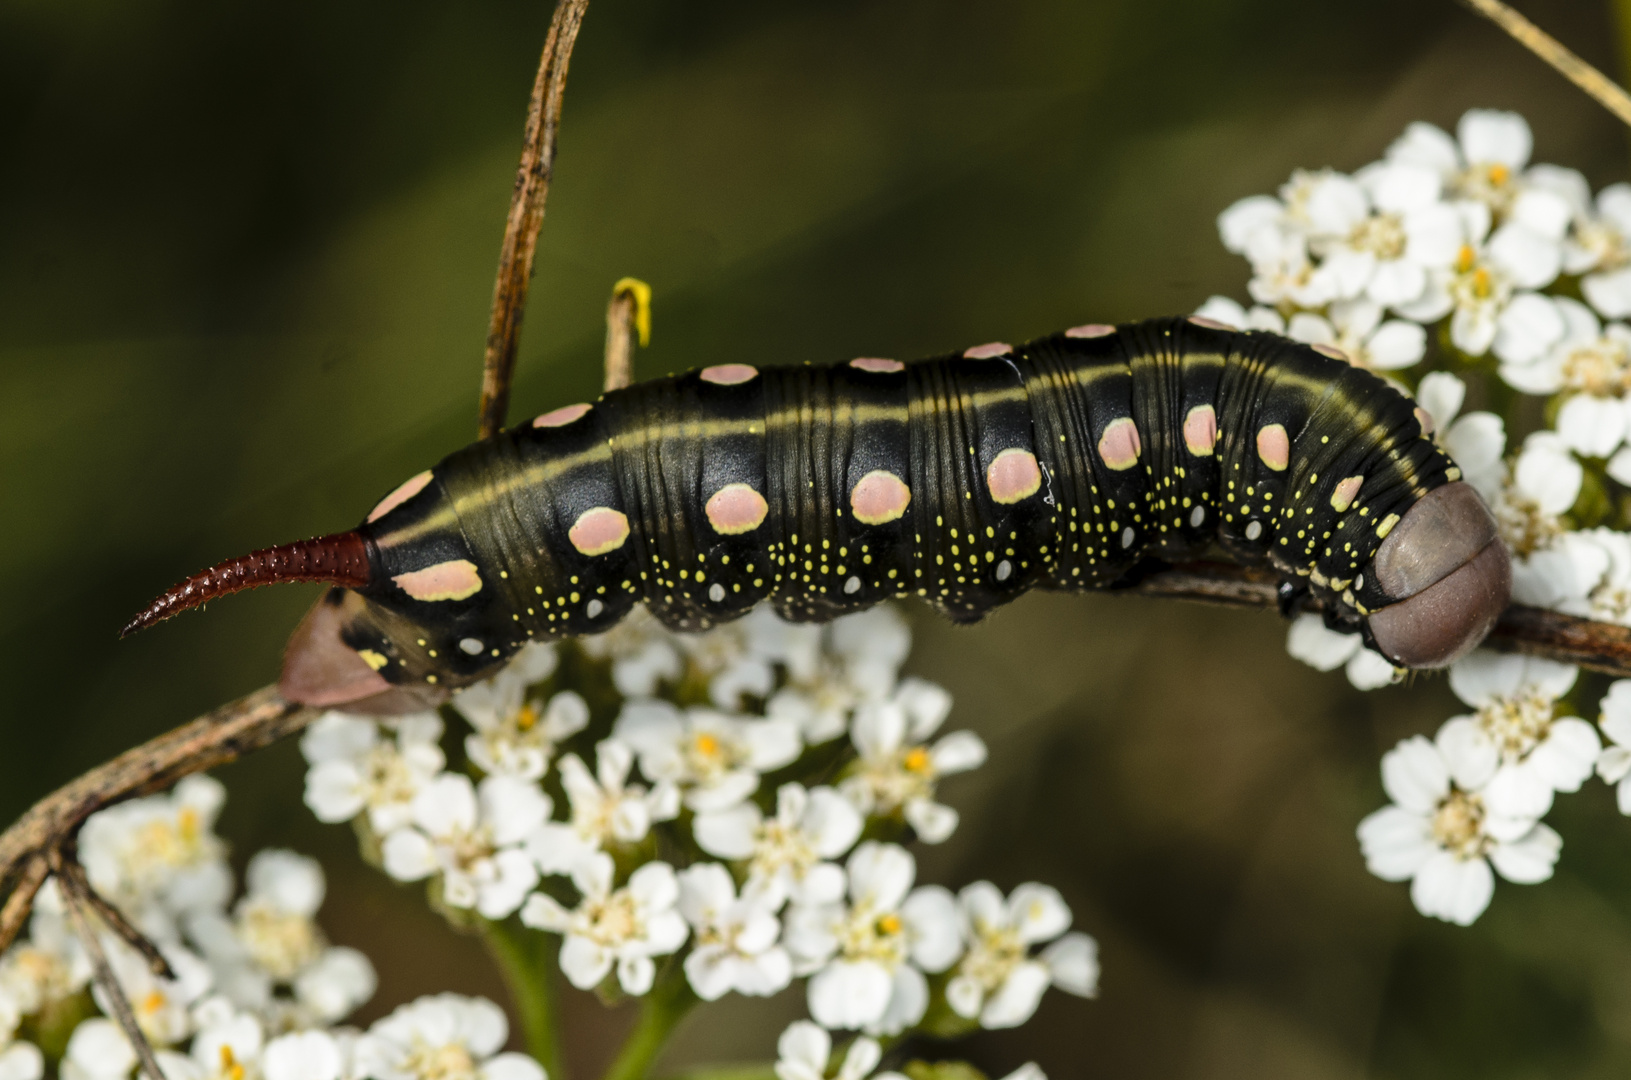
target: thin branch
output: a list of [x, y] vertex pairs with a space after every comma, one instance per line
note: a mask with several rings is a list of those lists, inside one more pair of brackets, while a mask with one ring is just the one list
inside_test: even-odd
[[637, 336], [640, 347], [649, 346], [650, 330], [650, 287], [643, 281], [626, 277], [615, 283], [606, 316], [607, 331], [604, 354], [605, 392], [622, 388], [632, 384], [634, 343]]
[[75, 890], [113, 932], [144, 958], [153, 974], [174, 981], [177, 977], [167, 959], [155, 944], [129, 922], [117, 908], [97, 892], [90, 884], [86, 872], [75, 851], [65, 845], [59, 863], [58, 874], [63, 877], [72, 877]]
[[[64, 844], [70, 843], [88, 816], [120, 801], [165, 789], [187, 775], [224, 764], [301, 731], [319, 713], [281, 699], [274, 687], [266, 687], [129, 751], [84, 774], [36, 804], [0, 836], [0, 882], [17, 881], [0, 921], [0, 929], [14, 934], [24, 918], [12, 908], [17, 892], [33, 881], [38, 859], [57, 859]], [[10, 936], [0, 937], [0, 952], [10, 943]]]
[[553, 16], [530, 99], [523, 150], [508, 215], [494, 291], [485, 355], [479, 410], [479, 438], [488, 438], [503, 428], [507, 417], [510, 387], [538, 237], [552, 175], [564, 91], [570, 57], [589, 0], [558, 0]]
[[45, 856], [37, 854], [26, 860], [19, 869], [16, 881], [0, 913], [0, 954], [17, 937], [32, 911], [34, 900], [49, 874], [49, 862]]
[[[93, 769], [39, 802], [0, 837], [0, 884], [12, 882], [9, 896], [0, 911], [0, 952], [4, 951], [26, 921], [34, 896], [44, 879], [47, 860], [57, 860], [90, 814], [121, 801], [162, 790], [189, 774], [213, 768], [300, 732], [318, 713], [283, 700], [270, 686], [217, 710]], [[1507, 610], [1485, 645], [1498, 650], [1525, 653], [1631, 678], [1631, 629], [1515, 604]], [[1125, 593], [1217, 603], [1238, 607], [1276, 609], [1278, 580], [1271, 570], [1214, 562], [1194, 562], [1151, 574]]]
[[87, 911], [91, 901], [81, 890], [82, 882], [70, 871], [65, 872], [65, 864], [75, 861], [71, 852], [61, 852], [57, 859], [58, 881], [70, 916], [92, 966], [94, 978], [117, 1022], [125, 1034], [150, 1080], [165, 1080], [152, 1047], [137, 1021], [130, 1003], [111, 966]]
[[[1631, 677], [1631, 628], [1574, 617], [1548, 610], [1516, 604], [1509, 606], [1483, 645], [1490, 649], [1534, 655], [1622, 677]], [[1183, 563], [1149, 576], [1123, 591], [1142, 595], [1199, 601], [1236, 607], [1277, 609], [1279, 577], [1271, 570], [1217, 562]]]
[[1631, 94], [1501, 0], [1464, 0], [1468, 5], [1495, 23], [1509, 35], [1568, 79], [1626, 124], [1631, 126]]

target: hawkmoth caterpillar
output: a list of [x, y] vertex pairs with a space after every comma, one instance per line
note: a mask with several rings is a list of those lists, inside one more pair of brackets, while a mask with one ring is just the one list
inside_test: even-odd
[[609, 392], [595, 403], [563, 407], [458, 451], [390, 492], [355, 530], [256, 552], [204, 570], [163, 594], [125, 628], [127, 633], [216, 596], [279, 580], [334, 583], [291, 639], [280, 687], [290, 700], [382, 712], [417, 709], [491, 673], [530, 640], [601, 632], [642, 601], [669, 627], [694, 632], [740, 616], [767, 599], [788, 619], [820, 622], [892, 597], [920, 596], [954, 620], [971, 621], [1028, 590], [1111, 587], [1148, 560], [1187, 557], [1215, 542], [1239, 561], [1272, 564], [1288, 593], [1317, 596], [1333, 625], [1355, 630], [1402, 667], [1442, 667], [1480, 642], [1509, 600], [1510, 564], [1487, 507], [1432, 438], [1430, 417], [1393, 386], [1326, 349], [1193, 317], [1077, 327], [1015, 348], [1000, 342], [914, 363], [864, 357], [833, 366], [757, 367], [729, 362]]

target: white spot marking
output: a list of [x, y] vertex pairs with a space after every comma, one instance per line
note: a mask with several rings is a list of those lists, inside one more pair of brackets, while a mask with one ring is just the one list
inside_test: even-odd
[[459, 642], [459, 648], [464, 652], [472, 656], [477, 655], [483, 651], [483, 643], [478, 639], [466, 637]]
[[1364, 579], [1362, 574], [1355, 577], [1353, 588], [1356, 590], [1362, 590], [1364, 586]]
[[1262, 526], [1260, 522], [1256, 521], [1252, 521], [1247, 526], [1245, 530], [1245, 536], [1250, 540], [1256, 540], [1261, 536], [1262, 530]]
[[604, 604], [598, 599], [591, 599], [586, 606], [586, 612], [589, 618], [593, 619], [599, 616], [604, 610]]
[[1198, 527], [1203, 523], [1205, 516], [1205, 511], [1203, 507], [1197, 506], [1192, 512], [1190, 520], [1191, 527]]
[[847, 595], [852, 595], [860, 590], [862, 584], [860, 578], [856, 576], [852, 576], [846, 581], [843, 592]]
[[1121, 536], [1121, 547], [1128, 548], [1132, 545], [1135, 535], [1134, 529], [1130, 526], [1123, 529]]
[[716, 583], [710, 587], [708, 595], [710, 600], [715, 603], [722, 602], [725, 597], [725, 590], [722, 584]]
[[1007, 559], [1003, 559], [997, 564], [995, 577], [999, 581], [1006, 581], [1012, 574], [1013, 567], [1011, 561]]

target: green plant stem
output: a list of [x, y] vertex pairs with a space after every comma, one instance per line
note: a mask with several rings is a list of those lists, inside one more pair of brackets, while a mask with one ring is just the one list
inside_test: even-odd
[[501, 922], [482, 921], [482, 936], [503, 977], [521, 1022], [528, 1052], [543, 1066], [550, 1080], [565, 1080], [556, 1017], [554, 976], [559, 948], [553, 936], [525, 928], [515, 918]]
[[602, 1080], [645, 1080], [650, 1069], [677, 1025], [699, 1001], [692, 992], [678, 963], [671, 963], [660, 974], [653, 988], [642, 1000], [639, 1018], [615, 1060]]

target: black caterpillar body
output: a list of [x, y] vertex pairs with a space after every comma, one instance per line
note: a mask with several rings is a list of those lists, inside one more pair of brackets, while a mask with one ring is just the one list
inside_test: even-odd
[[354, 532], [257, 553], [202, 573], [158, 599], [133, 628], [221, 592], [277, 579], [339, 582], [296, 635], [285, 670], [284, 694], [316, 705], [370, 699], [383, 708], [404, 708], [487, 676], [530, 640], [602, 632], [643, 601], [666, 626], [696, 632], [735, 618], [767, 599], [788, 619], [819, 622], [894, 597], [921, 597], [956, 621], [972, 621], [1031, 588], [1090, 589], [1114, 585], [1146, 560], [1185, 558], [1216, 542], [1240, 562], [1270, 562], [1289, 583], [1323, 601], [1330, 622], [1362, 630], [1394, 661], [1411, 666], [1442, 665], [1480, 640], [1506, 602], [1510, 571], [1487, 510], [1431, 436], [1431, 421], [1407, 396], [1336, 354], [1261, 332], [1241, 333], [1200, 319], [1169, 318], [1116, 327], [1082, 326], [1016, 347], [998, 343], [911, 364], [867, 358], [831, 366], [763, 367], [729, 363], [609, 392], [593, 405], [567, 406], [459, 451], [391, 493]]

